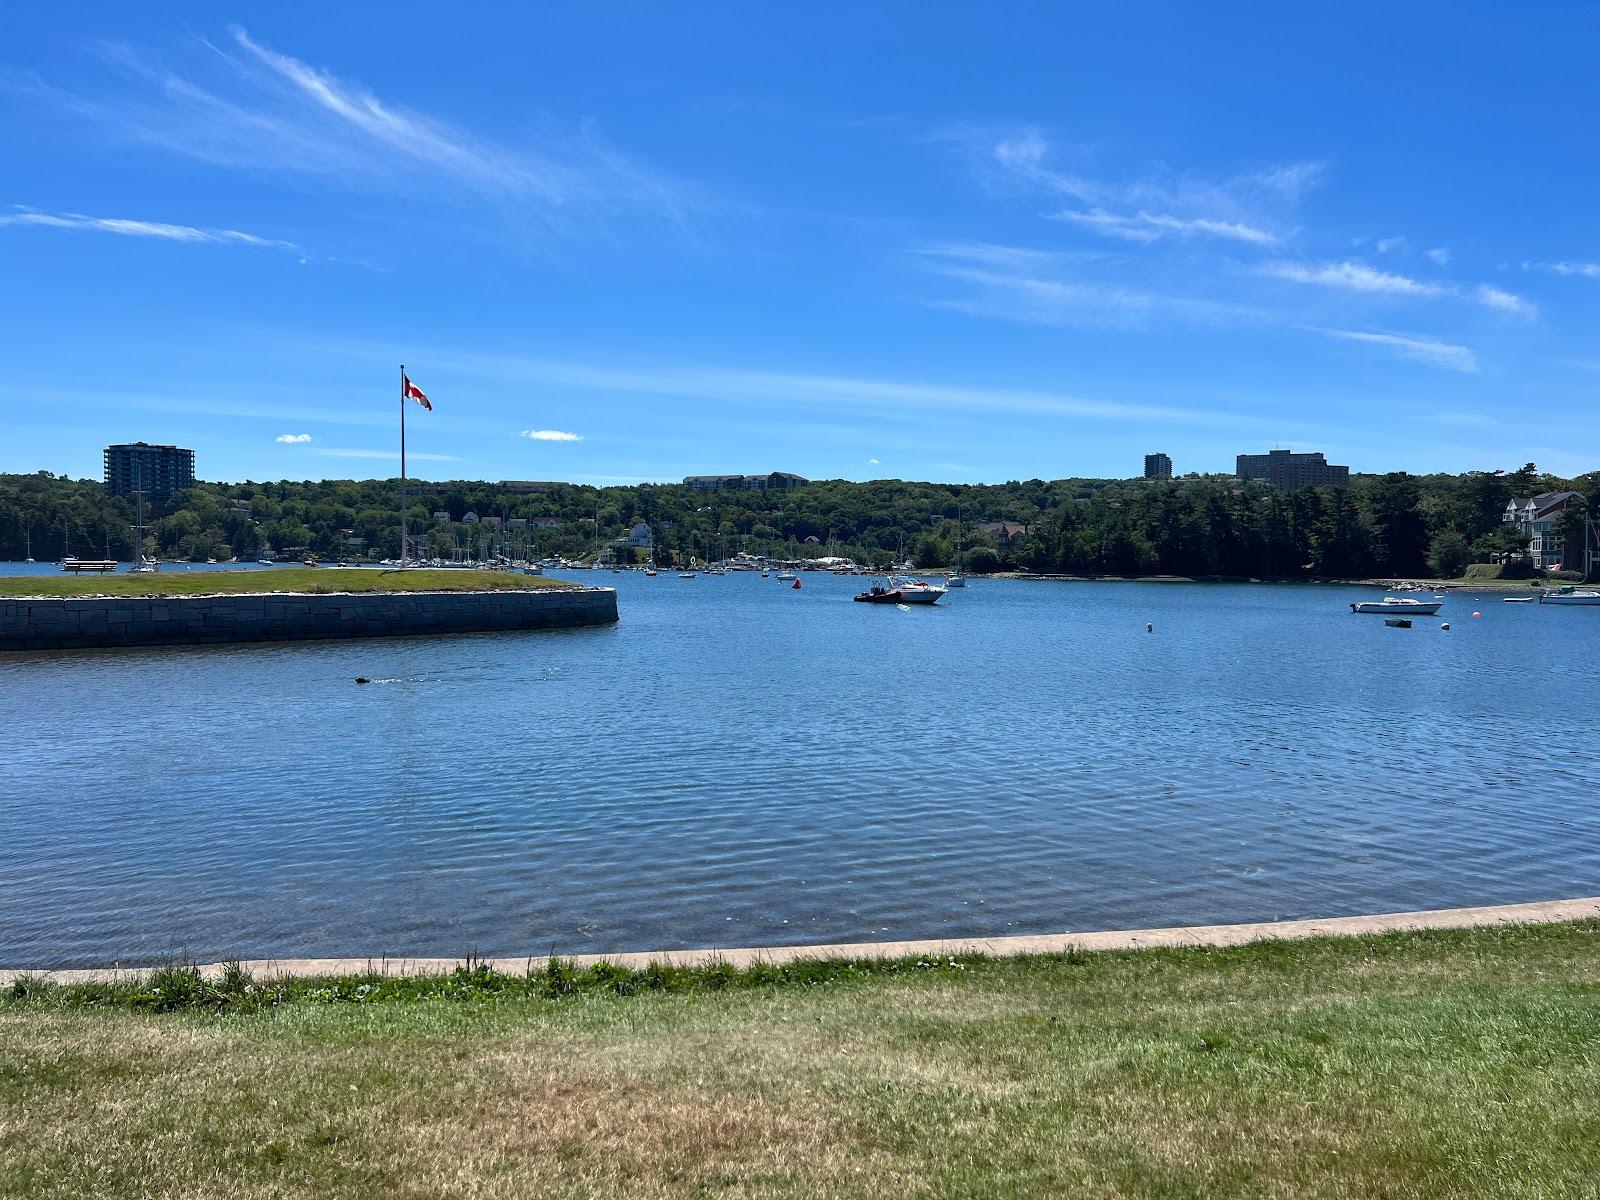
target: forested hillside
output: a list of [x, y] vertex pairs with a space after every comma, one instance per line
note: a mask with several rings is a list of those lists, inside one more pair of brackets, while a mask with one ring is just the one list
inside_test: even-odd
[[[927, 568], [952, 562], [959, 518], [968, 568], [1097, 573], [1316, 577], [1456, 575], [1466, 564], [1522, 549], [1522, 540], [1501, 522], [1508, 497], [1571, 487], [1585, 494], [1585, 503], [1563, 518], [1570, 524], [1597, 507], [1597, 473], [1572, 480], [1545, 475], [1530, 464], [1515, 472], [1357, 477], [1350, 486], [1281, 492], [1223, 475], [1165, 482], [1136, 480], [1034, 480], [977, 486], [901, 482], [820, 481], [792, 491], [701, 493], [674, 484], [600, 488], [560, 484], [535, 492], [504, 490], [484, 481], [413, 485], [408, 520], [442, 553], [479, 551], [499, 535], [491, 520], [462, 525], [465, 516], [542, 519], [547, 525], [519, 527], [517, 535], [540, 554], [588, 555], [641, 520], [652, 525], [660, 561], [749, 551], [795, 557], [836, 553], [879, 564], [904, 556]], [[173, 558], [255, 558], [270, 549], [344, 558], [393, 556], [398, 550], [398, 484], [373, 480], [200, 485], [146, 511], [147, 549]], [[131, 556], [134, 502], [106, 497], [99, 483], [41, 474], [0, 476], [0, 558], [52, 560], [64, 554]]]

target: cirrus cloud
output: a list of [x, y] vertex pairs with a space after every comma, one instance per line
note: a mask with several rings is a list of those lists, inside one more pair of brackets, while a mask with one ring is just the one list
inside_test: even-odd
[[308, 433], [300, 433], [298, 434], [280, 434], [275, 439], [276, 442], [284, 444], [303, 444], [311, 442], [314, 438]]

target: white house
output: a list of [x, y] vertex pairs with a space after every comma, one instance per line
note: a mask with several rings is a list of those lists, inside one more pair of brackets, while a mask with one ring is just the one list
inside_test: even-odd
[[633, 526], [626, 536], [626, 544], [631, 547], [649, 550], [653, 549], [654, 540], [650, 526], [641, 520]]

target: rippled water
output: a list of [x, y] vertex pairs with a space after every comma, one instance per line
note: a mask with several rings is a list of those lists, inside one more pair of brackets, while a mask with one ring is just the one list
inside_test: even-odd
[[806, 575], [802, 591], [754, 574], [695, 579], [595, 574], [620, 590], [622, 623], [609, 629], [368, 641], [0, 656], [0, 964], [50, 966], [195, 956], [519, 954], [1016, 933], [1297, 917], [1600, 893], [1600, 814], [1594, 798], [1600, 611], [1450, 599], [1440, 617], [1403, 632], [1349, 613], [1350, 589], [1253, 585], [1047, 584], [979, 580], [931, 610], [852, 605], [859, 581]]

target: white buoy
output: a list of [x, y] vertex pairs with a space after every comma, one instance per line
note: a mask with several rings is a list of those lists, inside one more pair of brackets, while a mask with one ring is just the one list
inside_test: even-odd
[[1450, 628], [1450, 624], [1447, 622], [1443, 622], [1441, 626], [1442, 631], [1448, 631]]
[[1147, 623], [1147, 632], [1153, 633], [1153, 623]]

